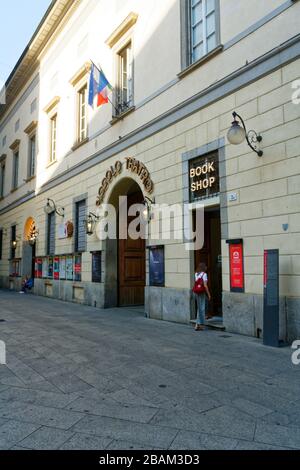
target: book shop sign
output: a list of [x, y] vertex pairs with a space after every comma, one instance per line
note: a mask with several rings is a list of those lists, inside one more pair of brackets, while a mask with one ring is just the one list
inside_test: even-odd
[[[138, 160], [132, 157], [126, 157], [125, 162], [126, 170], [137, 175], [141, 181], [144, 187], [145, 191], [149, 194], [153, 193], [154, 185], [149, 172], [144, 164]], [[105, 176], [102, 181], [101, 185], [99, 189], [96, 204], [99, 207], [103, 202], [106, 193], [109, 187], [112, 182], [118, 175], [122, 173], [123, 169], [123, 162], [117, 160], [114, 165], [109, 168], [106, 172]]]
[[190, 161], [189, 170], [189, 178], [190, 200], [192, 203], [194, 200], [201, 199], [211, 197], [219, 194], [219, 169], [218, 154], [211, 154], [201, 157], [199, 157]]

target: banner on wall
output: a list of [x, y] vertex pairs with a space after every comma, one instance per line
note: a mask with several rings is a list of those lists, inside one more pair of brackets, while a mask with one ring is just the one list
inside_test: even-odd
[[164, 246], [150, 246], [149, 249], [149, 280], [150, 286], [164, 286], [165, 282], [165, 273], [164, 250]]
[[61, 280], [65, 280], [66, 278], [66, 258], [67, 257], [63, 256], [61, 258], [60, 256], [59, 271], [59, 277]]
[[54, 274], [53, 273], [54, 280], [59, 280], [59, 257], [55, 257], [53, 261], [53, 272]]
[[73, 280], [73, 256], [67, 256], [66, 259], [66, 279], [69, 280]]
[[229, 247], [229, 252], [230, 274], [230, 288], [231, 292], [238, 292], [242, 293], [245, 292], [244, 277], [244, 270], [243, 247], [243, 239], [238, 239], [236, 240], [227, 240]]
[[48, 258], [43, 258], [42, 263], [42, 276], [43, 278], [47, 278], [48, 276]]

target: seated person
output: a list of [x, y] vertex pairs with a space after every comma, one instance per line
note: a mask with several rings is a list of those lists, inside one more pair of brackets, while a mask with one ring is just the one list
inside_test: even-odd
[[27, 288], [28, 290], [32, 289], [33, 285], [33, 279], [28, 277], [27, 275], [26, 275], [24, 280], [22, 284], [22, 288], [20, 292], [21, 293], [25, 293], [27, 292]]

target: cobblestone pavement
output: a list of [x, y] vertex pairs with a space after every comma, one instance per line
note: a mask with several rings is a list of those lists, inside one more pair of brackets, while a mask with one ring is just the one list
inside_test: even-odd
[[0, 340], [6, 341], [7, 365], [0, 365], [0, 449], [249, 449], [300, 448], [300, 366], [292, 366], [290, 348], [276, 349], [264, 347], [259, 340], [215, 331], [195, 332], [192, 327], [146, 319], [140, 308], [101, 310], [44, 298], [4, 291], [0, 291], [0, 321]]

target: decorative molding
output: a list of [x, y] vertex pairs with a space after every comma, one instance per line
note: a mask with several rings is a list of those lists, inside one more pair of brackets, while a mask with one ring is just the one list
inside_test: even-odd
[[114, 31], [108, 38], [105, 42], [111, 49], [121, 38], [136, 23], [138, 18], [138, 14], [131, 12], [127, 17]]
[[33, 131], [35, 131], [37, 127], [38, 123], [38, 121], [32, 121], [26, 128], [25, 130], [24, 128], [24, 133], [28, 134], [29, 135], [33, 133]]
[[44, 112], [48, 114], [57, 106], [60, 101], [60, 97], [59, 96], [55, 96], [47, 105], [43, 110]]
[[16, 139], [10, 146], [9, 148], [14, 151], [18, 149], [20, 145], [20, 141], [21, 143], [20, 139]]
[[74, 87], [90, 72], [92, 64], [91, 61], [87, 61], [73, 76], [70, 80], [70, 84]]

